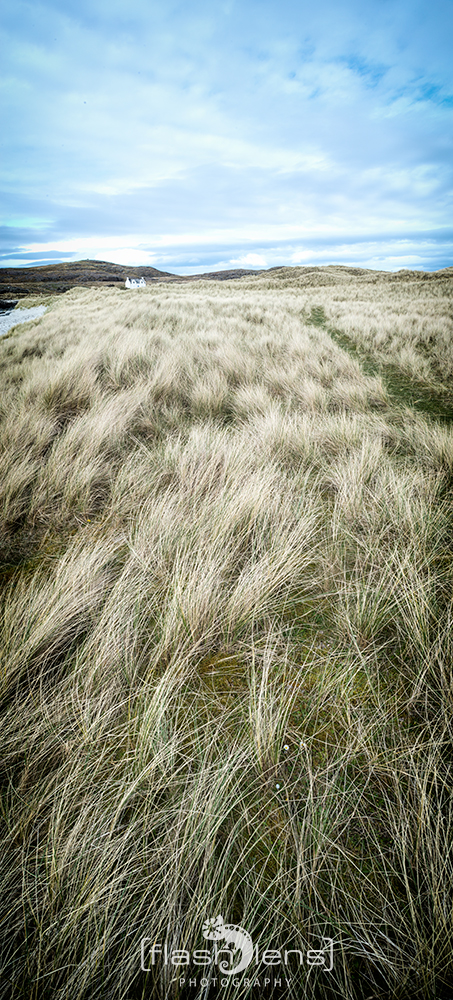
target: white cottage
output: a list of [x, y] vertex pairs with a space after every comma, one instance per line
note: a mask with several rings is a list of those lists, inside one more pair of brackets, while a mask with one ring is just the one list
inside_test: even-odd
[[142, 277], [139, 279], [131, 279], [128, 277], [126, 278], [125, 287], [128, 288], [138, 288], [146, 286], [146, 280]]

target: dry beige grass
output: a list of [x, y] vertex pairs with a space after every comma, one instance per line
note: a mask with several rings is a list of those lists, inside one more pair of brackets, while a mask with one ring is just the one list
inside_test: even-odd
[[[148, 936], [181, 948], [202, 948], [201, 922], [218, 913], [249, 930], [260, 947], [316, 947], [323, 934], [335, 939], [334, 972], [293, 968], [287, 997], [442, 996], [451, 972], [453, 863], [451, 805], [451, 540], [453, 431], [390, 397], [379, 375], [371, 376], [329, 336], [327, 326], [341, 327], [359, 347], [432, 385], [443, 344], [449, 359], [447, 284], [424, 282], [412, 315], [412, 285], [326, 271], [329, 284], [302, 285], [298, 273], [214, 284], [157, 285], [142, 292], [74, 290], [54, 302], [40, 322], [17, 328], [0, 342], [2, 394], [3, 644], [1, 658], [3, 762], [4, 996], [77, 1000], [208, 996], [208, 990], [180, 987], [164, 967], [140, 973], [140, 938]], [[222, 991], [237, 997], [268, 995], [244, 982]]]
[[394, 274], [333, 266], [312, 271], [302, 268], [276, 270], [275, 277], [252, 279], [275, 289], [284, 286], [288, 295], [302, 295], [307, 316], [314, 309], [323, 309], [329, 325], [338, 328], [349, 337], [356, 346], [382, 364], [391, 364], [407, 376], [425, 381], [430, 385], [450, 385], [453, 372], [453, 268], [431, 274], [417, 272], [401, 272]]

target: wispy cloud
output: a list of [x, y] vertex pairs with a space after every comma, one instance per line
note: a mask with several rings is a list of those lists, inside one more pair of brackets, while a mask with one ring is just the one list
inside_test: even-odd
[[[268, 259], [263, 243], [278, 244], [291, 260], [290, 244], [308, 237], [310, 251], [329, 234], [333, 254], [345, 237], [372, 242], [392, 238], [414, 242], [414, 233], [426, 233], [440, 248], [442, 261], [450, 253], [444, 230], [452, 221], [452, 166], [451, 143], [453, 75], [449, 42], [453, 13], [450, 0], [435, 0], [428, 6], [419, 0], [384, 0], [379, 5], [321, 0], [316, 6], [289, 0], [224, 0], [215, 5], [202, 0], [188, 4], [139, 0], [132, 8], [115, 1], [83, 0], [75, 7], [56, 0], [7, 0], [3, 28], [6, 159], [3, 187], [7, 213], [3, 263], [24, 252], [31, 261], [40, 253], [109, 254], [107, 259], [160, 265], [166, 247], [182, 248], [175, 267], [184, 266], [182, 247], [194, 247], [200, 269], [210, 269], [213, 246], [221, 260]], [[420, 267], [432, 264], [420, 243]]]

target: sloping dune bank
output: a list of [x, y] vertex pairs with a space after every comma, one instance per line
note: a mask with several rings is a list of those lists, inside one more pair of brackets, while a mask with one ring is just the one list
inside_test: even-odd
[[[157, 283], [142, 290], [77, 288], [50, 300], [43, 318], [11, 329], [0, 341], [3, 472], [1, 484], [3, 839], [4, 997], [134, 1000], [146, 997], [406, 997], [448, 997], [453, 972], [452, 657], [452, 567], [453, 399], [452, 273], [384, 275], [347, 268], [294, 268], [224, 282]], [[252, 936], [255, 958], [236, 976], [221, 973], [203, 922], [217, 916]]]

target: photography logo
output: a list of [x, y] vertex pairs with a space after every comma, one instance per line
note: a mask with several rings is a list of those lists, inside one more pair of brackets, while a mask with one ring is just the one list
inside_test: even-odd
[[[281, 986], [281, 979], [275, 979], [275, 975], [284, 975], [284, 982], [288, 983], [287, 976], [303, 966], [307, 969], [316, 967], [324, 972], [331, 972], [333, 968], [333, 938], [321, 937], [321, 947], [317, 949], [275, 948], [263, 948], [254, 943], [249, 932], [240, 926], [224, 922], [224, 917], [220, 914], [204, 921], [201, 929], [204, 940], [212, 945], [210, 949], [197, 949], [193, 951], [171, 947], [167, 941], [162, 942], [144, 937], [141, 942], [141, 968], [143, 972], [148, 972], [161, 963], [173, 972], [178, 975], [181, 987], [186, 982], [185, 975], [201, 971], [203, 977], [199, 984], [196, 978], [190, 980], [190, 985], [227, 985], [230, 980], [213, 978], [216, 968], [220, 977], [235, 977], [244, 972], [251, 978], [244, 980], [246, 985], [266, 985], [272, 982]], [[268, 977], [272, 972], [273, 979], [265, 978], [263, 983], [256, 977], [263, 974]], [[241, 981], [233, 978], [233, 985], [239, 986]]]
[[[250, 964], [253, 958], [254, 952], [253, 942], [249, 933], [240, 926], [229, 924], [225, 924], [221, 915], [213, 919], [209, 919], [204, 922], [202, 928], [202, 932], [205, 939], [216, 942], [221, 941], [225, 942], [225, 946], [233, 945], [233, 951], [241, 950], [241, 958], [238, 964], [230, 968], [226, 961], [222, 959], [218, 964], [222, 973], [228, 975], [234, 975], [246, 969]], [[215, 947], [215, 962], [219, 953]]]

